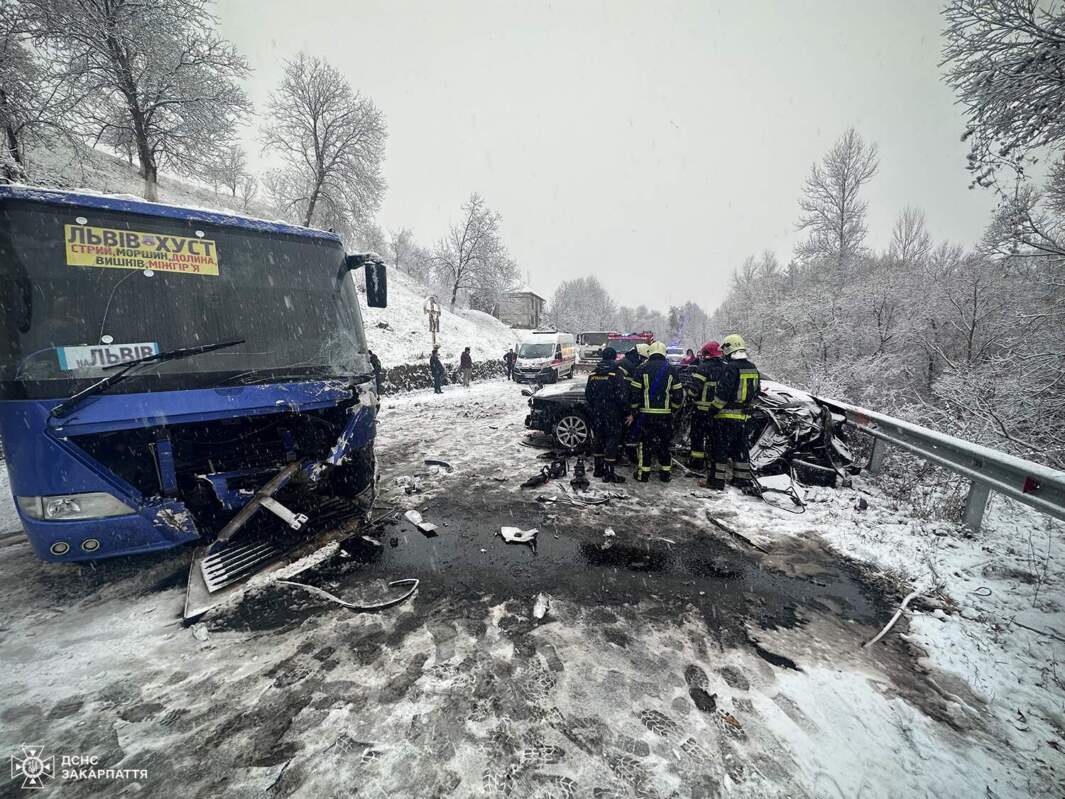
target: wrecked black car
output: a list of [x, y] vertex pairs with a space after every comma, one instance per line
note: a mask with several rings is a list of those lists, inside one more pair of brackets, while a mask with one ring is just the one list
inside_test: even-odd
[[[842, 432], [843, 417], [833, 413], [809, 394], [773, 381], [763, 379], [761, 391], [748, 426], [752, 466], [761, 474], [777, 474], [794, 468], [807, 483], [834, 484], [837, 476], [853, 465], [854, 458]], [[530, 411], [525, 420], [525, 427], [551, 435], [555, 447], [568, 452], [581, 452], [589, 449], [593, 438], [589, 410], [584, 398], [585, 381], [579, 380], [563, 386], [550, 386], [528, 393]], [[688, 451], [691, 408], [689, 404], [677, 416], [673, 444], [678, 453]]]

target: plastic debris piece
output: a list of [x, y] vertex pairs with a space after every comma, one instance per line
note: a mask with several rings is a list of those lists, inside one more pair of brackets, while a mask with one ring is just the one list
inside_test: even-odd
[[603, 537], [614, 537], [617, 535], [613, 529], [609, 527], [604, 530]]
[[550, 597], [543, 593], [539, 593], [536, 598], [533, 610], [533, 616], [537, 619], [541, 619], [546, 615], [550, 608]]
[[527, 530], [522, 530], [516, 527], [505, 526], [501, 527], [500, 534], [507, 543], [519, 543], [523, 544], [530, 543], [534, 541], [538, 532], [538, 528], [534, 528]]
[[200, 642], [208, 640], [208, 630], [205, 624], [201, 623], [198, 623], [191, 626], [191, 631], [194, 638]]
[[407, 510], [404, 515], [407, 520], [416, 526], [423, 523], [423, 519], [420, 513], [416, 510]]
[[450, 463], [437, 459], [426, 459], [422, 462], [427, 466], [436, 466], [441, 468], [450, 473], [453, 469]]
[[419, 585], [419, 579], [410, 578], [393, 581], [389, 583], [389, 587], [410, 586], [409, 590], [399, 597], [371, 605], [360, 605], [348, 602], [320, 588], [302, 583], [286, 580], [276, 580], [278, 584], [298, 587], [353, 611], [358, 612], [374, 612], [393, 607], [405, 601], [414, 595]]

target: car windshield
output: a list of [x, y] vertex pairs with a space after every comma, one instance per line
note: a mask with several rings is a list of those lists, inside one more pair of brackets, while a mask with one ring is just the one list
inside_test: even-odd
[[0, 385], [5, 395], [62, 396], [72, 393], [72, 381], [96, 380], [108, 373], [102, 368], [175, 348], [243, 338], [241, 345], [144, 368], [122, 384], [120, 391], [144, 390], [147, 379], [155, 389], [176, 389], [277, 378], [353, 376], [369, 371], [354, 281], [349, 277], [338, 280], [344, 254], [340, 242], [327, 237], [307, 237], [152, 216], [137, 217], [93, 208], [54, 207], [32, 202], [11, 202], [0, 209], [0, 307], [5, 329], [0, 338]]
[[606, 344], [610, 333], [604, 332], [590, 332], [581, 334], [581, 344], [587, 346], [600, 346]]
[[519, 348], [517, 353], [519, 358], [551, 358], [555, 353], [557, 344], [550, 342], [548, 343], [522, 343]]

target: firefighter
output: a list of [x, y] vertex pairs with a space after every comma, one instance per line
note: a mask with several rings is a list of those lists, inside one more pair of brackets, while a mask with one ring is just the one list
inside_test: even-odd
[[641, 361], [640, 356], [636, 347], [632, 347], [617, 363], [619, 369], [620, 369], [627, 380], [631, 378]]
[[602, 478], [603, 482], [614, 483], [624, 482], [624, 478], [616, 474], [615, 469], [620, 444], [623, 436], [626, 417], [629, 413], [629, 384], [616, 359], [616, 350], [607, 346], [601, 353], [601, 360], [587, 380], [585, 391], [585, 399], [591, 411], [591, 419], [594, 436], [594, 476]]
[[[624, 451], [626, 457], [630, 463], [636, 463], [637, 436], [635, 427], [632, 423], [634, 410], [630, 410], [625, 429], [623, 433]], [[643, 359], [638, 350], [638, 346], [634, 346], [625, 353], [624, 357], [617, 362], [618, 367], [626, 381], [630, 380]]]
[[630, 403], [637, 415], [638, 438], [636, 480], [647, 483], [652, 470], [651, 461], [655, 459], [661, 482], [669, 482], [671, 478], [671, 448], [673, 428], [672, 414], [684, 405], [684, 386], [678, 370], [666, 360], [666, 346], [659, 341], [649, 346], [649, 355], [646, 361], [639, 366], [630, 381]]
[[694, 403], [691, 417], [689, 467], [699, 476], [706, 471], [706, 457], [708, 444], [712, 447], [711, 429], [713, 413], [712, 403], [716, 395], [716, 388], [724, 367], [724, 362], [719, 343], [715, 341], [707, 341], [701, 349], [699, 359], [690, 374], [692, 380], [688, 385], [688, 397]]
[[715, 411], [711, 428], [711, 447], [713, 454], [713, 472], [708, 476], [707, 487], [723, 491], [728, 480], [742, 488], [754, 487], [754, 476], [750, 461], [747, 427], [751, 409], [760, 391], [760, 372], [748, 358], [745, 343], [741, 336], [732, 334], [725, 337], [720, 347], [724, 357], [724, 364], [711, 405]]

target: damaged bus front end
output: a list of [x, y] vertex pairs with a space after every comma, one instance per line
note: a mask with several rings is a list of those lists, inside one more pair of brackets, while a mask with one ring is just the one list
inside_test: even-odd
[[335, 234], [220, 214], [108, 197], [0, 186], [0, 312], [5, 330], [0, 339], [0, 427], [13, 494], [26, 535], [40, 558], [58, 562], [80, 561], [164, 550], [195, 542], [207, 547], [192, 569], [207, 598], [291, 553], [327, 527], [340, 527], [370, 510], [375, 490], [374, 442], [377, 404], [352, 269], [366, 268], [367, 301], [384, 306], [384, 268], [374, 256], [346, 256]]

